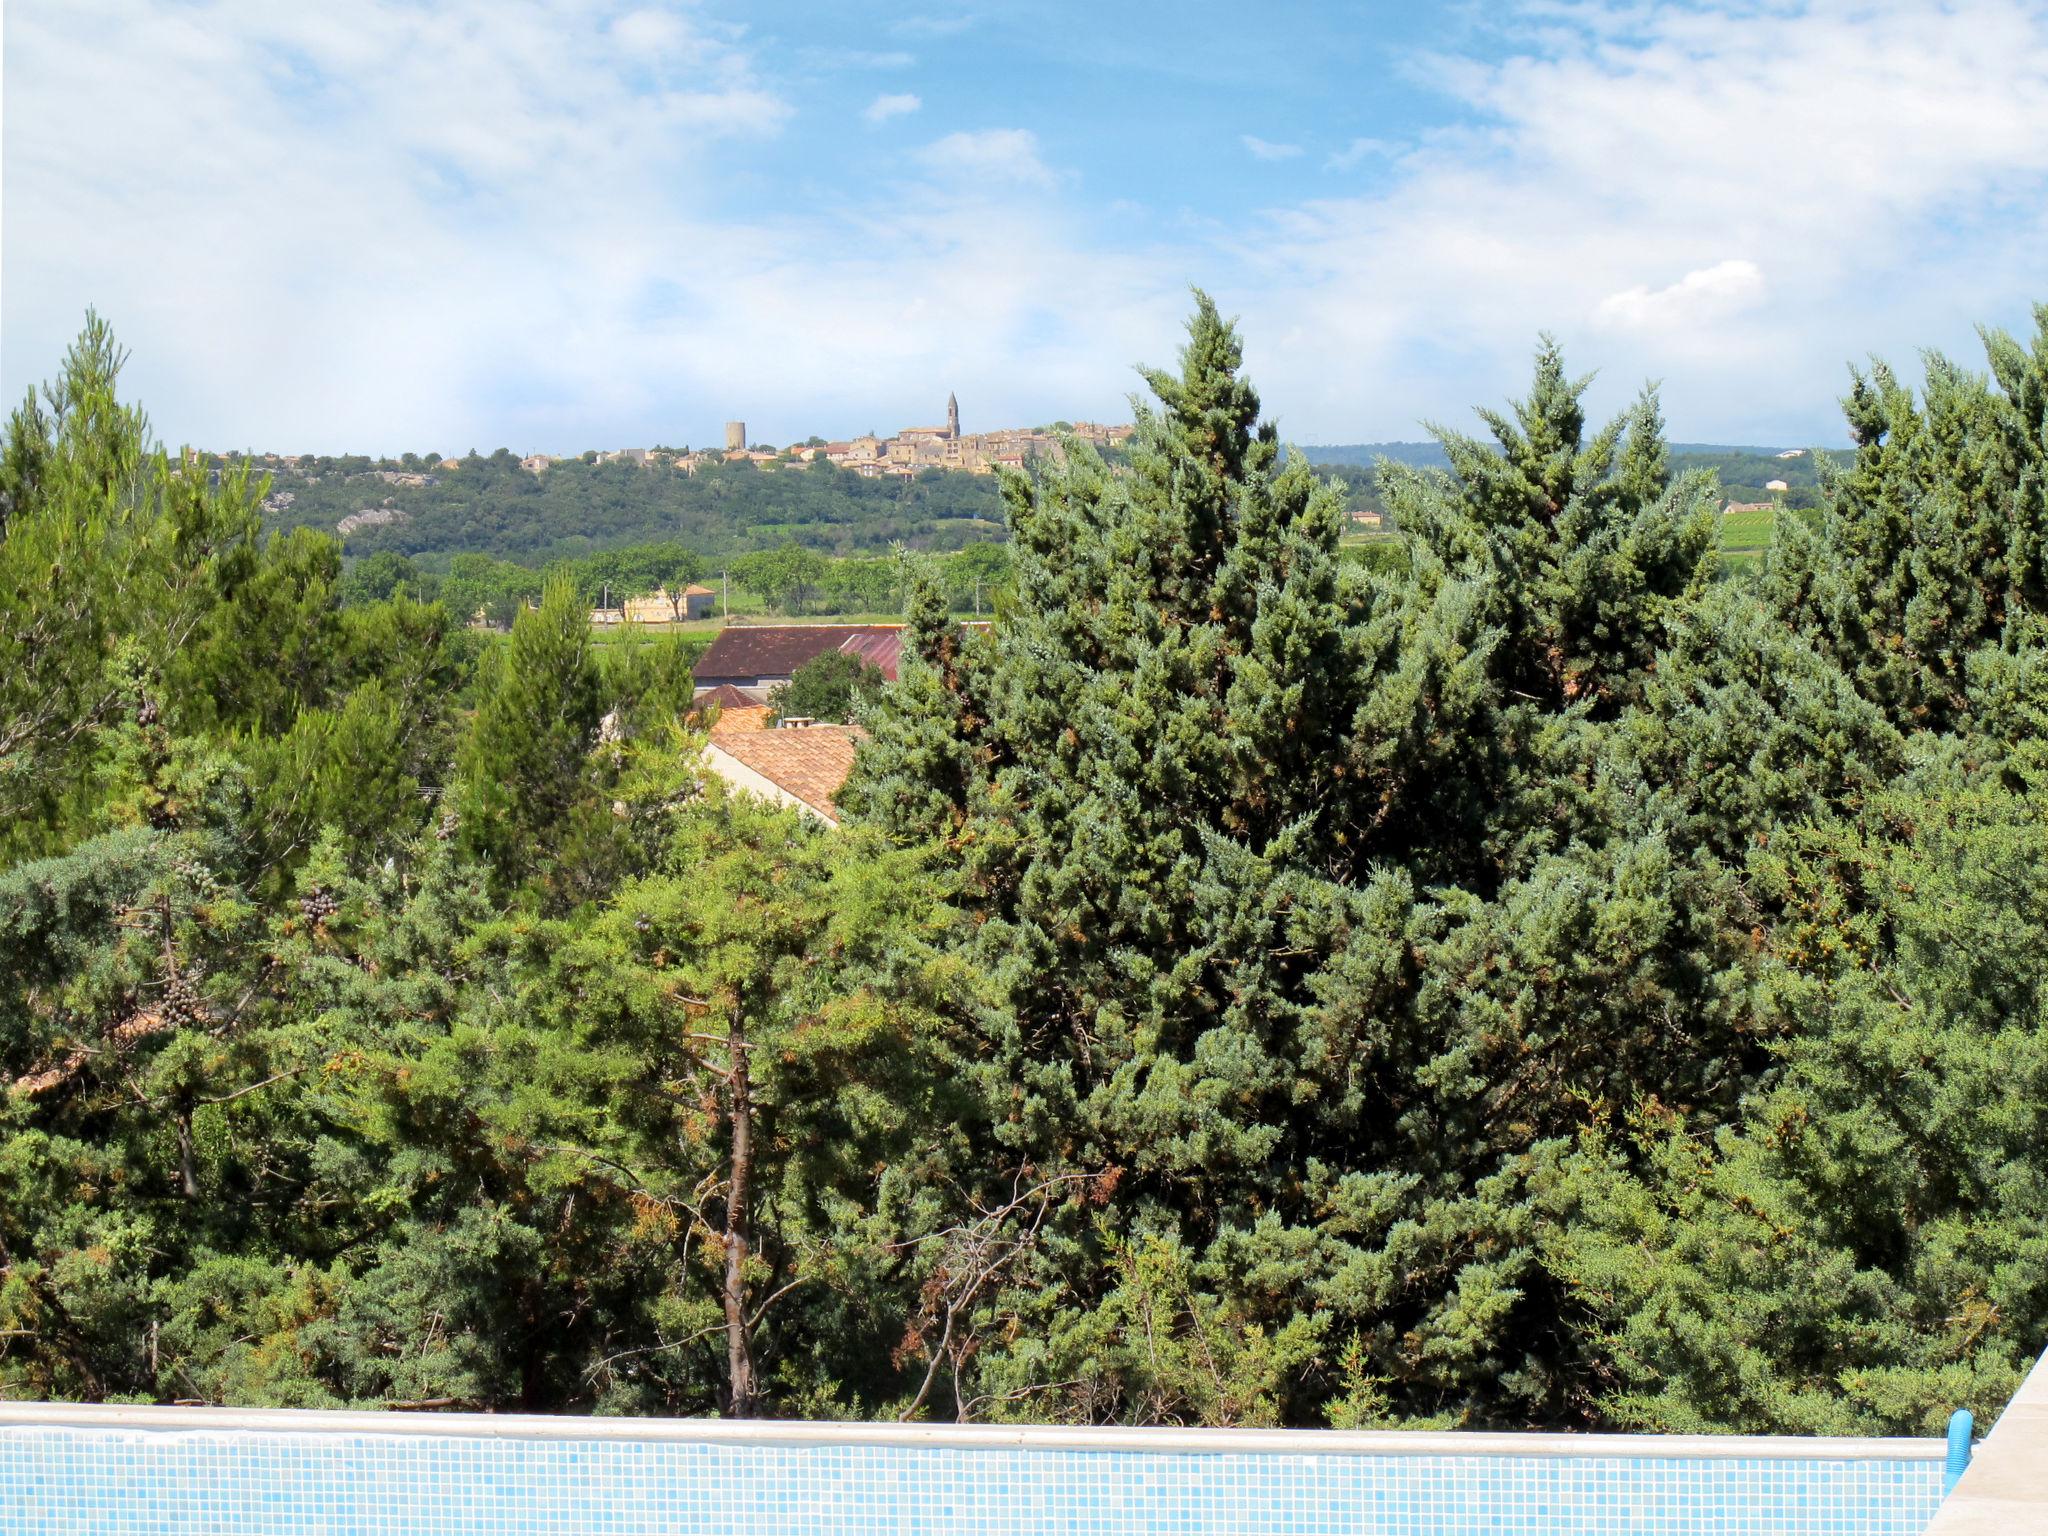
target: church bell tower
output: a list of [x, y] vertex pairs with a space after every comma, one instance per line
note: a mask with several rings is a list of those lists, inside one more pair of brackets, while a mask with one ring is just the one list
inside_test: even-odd
[[955, 394], [949, 393], [947, 409], [947, 426], [949, 439], [957, 441], [960, 437], [959, 415], [957, 401]]

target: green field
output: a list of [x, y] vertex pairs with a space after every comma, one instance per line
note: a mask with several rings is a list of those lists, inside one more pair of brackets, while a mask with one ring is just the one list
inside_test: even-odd
[[[592, 624], [593, 639], [600, 644], [621, 643], [630, 631], [641, 637], [676, 635], [710, 637], [726, 626], [723, 618], [714, 617], [709, 619], [667, 623], [648, 623], [629, 626]], [[796, 624], [842, 625], [861, 624], [899, 624], [905, 622], [902, 614], [876, 613], [818, 616], [770, 615], [763, 605], [756, 603], [745, 609], [737, 602], [733, 606], [734, 615], [757, 624], [791, 625]], [[968, 621], [975, 617], [970, 611], [955, 615]]]
[[[1777, 513], [1775, 508], [1761, 511], [1717, 515], [1717, 546], [1723, 568], [1734, 569], [1752, 565], [1759, 561], [1772, 542]], [[1384, 569], [1399, 564], [1401, 557], [1394, 539], [1389, 533], [1365, 536], [1347, 536], [1340, 542], [1344, 558]]]
[[1747, 552], [1760, 552], [1770, 547], [1776, 516], [1774, 509], [1725, 514], [1719, 518], [1719, 547], [1724, 553]]
[[1718, 549], [1723, 569], [1731, 571], [1753, 566], [1759, 562], [1772, 543], [1777, 513], [1776, 508], [1719, 515]]

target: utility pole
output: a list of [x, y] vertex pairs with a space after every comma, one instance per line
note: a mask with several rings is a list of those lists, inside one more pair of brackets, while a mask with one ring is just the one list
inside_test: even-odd
[[977, 620], [981, 614], [981, 591], [982, 581], [977, 577], [974, 582], [974, 609]]
[[727, 571], [721, 568], [721, 598], [722, 622], [729, 625], [729, 584]]

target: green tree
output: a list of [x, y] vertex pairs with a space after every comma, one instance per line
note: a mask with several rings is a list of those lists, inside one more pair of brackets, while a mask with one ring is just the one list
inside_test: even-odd
[[1587, 439], [1581, 397], [1589, 379], [1569, 380], [1555, 342], [1543, 339], [1530, 394], [1507, 415], [1482, 409], [1494, 446], [1447, 430], [1436, 432], [1452, 467], [1447, 475], [1384, 460], [1379, 488], [1408, 548], [1414, 580], [1425, 598], [1453, 578], [1481, 599], [1475, 622], [1502, 635], [1491, 664], [1504, 689], [1555, 711], [1583, 699], [1602, 716], [1637, 698], [1651, 662], [1672, 631], [1674, 618], [1699, 595], [1713, 568], [1712, 483], [1701, 473], [1672, 480], [1656, 396], [1647, 390], [1633, 409]]
[[456, 555], [441, 586], [441, 598], [458, 618], [466, 622], [479, 614], [490, 623], [509, 628], [520, 609], [539, 598], [545, 582], [539, 573], [480, 554]]
[[2041, 419], [2042, 357], [1991, 334], [1997, 388], [1932, 358], [1923, 406], [1880, 366], [1846, 402], [1860, 446], [1853, 469], [1825, 477], [1822, 516], [1782, 528], [1756, 591], [1708, 606], [1707, 623], [1666, 661], [1643, 733], [1700, 840], [1739, 872], [1758, 960], [1747, 1026], [1775, 1059], [1736, 1112], [1701, 1118], [1662, 1085], [1586, 1140], [1547, 1240], [1549, 1263], [1597, 1323], [1597, 1348], [1614, 1373], [1601, 1410], [1624, 1424], [1663, 1428], [1932, 1433], [1957, 1403], [1989, 1411], [2015, 1383], [2044, 1325], [2036, 1203], [2041, 1000], [2024, 963], [2042, 922], [2039, 736], [2048, 690], [2034, 561], [2039, 504], [2028, 434]]
[[215, 758], [183, 761], [166, 770], [160, 823], [101, 834], [56, 857], [26, 862], [0, 876], [0, 1048], [9, 1080], [0, 1110], [0, 1326], [7, 1330], [0, 1380], [40, 1396], [186, 1395], [155, 1349], [159, 1285], [213, 1255], [263, 1243], [291, 1174], [255, 1127], [271, 1112], [261, 1096], [296, 1064], [260, 1001], [252, 938], [261, 921], [239, 880], [233, 769]]
[[383, 550], [346, 567], [338, 587], [338, 595], [343, 605], [352, 606], [387, 600], [400, 594], [430, 601], [437, 593], [439, 583], [423, 577], [411, 559], [394, 551]]
[[[981, 1024], [1015, 1106], [1003, 1136], [1038, 1169], [1119, 1170], [1116, 1203], [1099, 1224], [1054, 1219], [994, 1316], [969, 1395], [1057, 1414], [1160, 1412], [1155, 1388], [1104, 1381], [1095, 1326], [1124, 1256], [1162, 1239], [1187, 1256], [1189, 1309], [1279, 1342], [1256, 1412], [1296, 1420], [1375, 1401], [1390, 1416], [1445, 1423], [1584, 1413], [1590, 1361], [1537, 1245], [1559, 1149], [1606, 1105], [1661, 1080], [1692, 1103], [1731, 1105], [1760, 1059], [1741, 1031], [1742, 966], [1726, 916], [1736, 881], [1674, 855], [1674, 805], [1608, 797], [1587, 787], [1631, 765], [1620, 735], [1707, 588], [1709, 487], [1669, 477], [1654, 399], [1587, 440], [1578, 393], [1546, 344], [1529, 400], [1494, 425], [1498, 449], [1446, 436], [1452, 474], [1382, 471], [1388, 501], [1405, 506], [1403, 572], [1373, 576], [1337, 560], [1343, 501], [1259, 424], [1234, 333], [1200, 300], [1179, 375], [1147, 374], [1160, 411], [1141, 411], [1125, 475], [1081, 449], [1042, 479], [1009, 482], [1016, 594], [991, 632], [959, 634], [929, 588], [917, 601], [901, 683], [870, 715], [874, 736], [841, 803], [905, 837], [942, 839], [961, 869], [974, 949], [1001, 999]], [[1343, 1342], [1356, 1369], [1344, 1391], [1324, 1361]], [[1089, 1380], [1085, 1399], [1046, 1384]]]
[[899, 563], [895, 557], [850, 558], [827, 561], [821, 583], [822, 606], [831, 611], [842, 613], [888, 613], [898, 611], [901, 594]]
[[508, 891], [546, 869], [563, 821], [588, 803], [594, 788], [588, 761], [603, 710], [599, 673], [592, 657], [588, 615], [572, 583], [558, 579], [548, 585], [539, 608], [520, 613], [459, 755], [456, 806], [464, 847], [490, 864], [497, 888]]
[[[537, 1097], [519, 1090], [521, 1049], [485, 1075], [541, 1119], [524, 1137], [550, 1143], [546, 1176], [631, 1220], [624, 1255], [640, 1271], [635, 1350], [610, 1349], [585, 1378], [598, 1393], [679, 1411], [761, 1412], [775, 1402], [820, 1403], [848, 1390], [873, 1403], [893, 1395], [903, 1372], [890, 1358], [920, 1280], [904, 1242], [945, 1225], [931, 1183], [935, 1156], [957, 1156], [972, 1110], [952, 1061], [949, 1024], [967, 975], [935, 945], [949, 919], [924, 855], [861, 833], [846, 838], [711, 783], [696, 789], [658, 740], [638, 749], [620, 793], [627, 821], [648, 835], [652, 861], [590, 916], [535, 936], [536, 991], [549, 1092]], [[535, 1028], [533, 1005], [506, 1010], [504, 1028]]]
[[[1354, 734], [1374, 695], [1376, 654], [1392, 632], [1373, 618], [1373, 594], [1339, 568], [1340, 503], [1298, 456], [1285, 457], [1238, 370], [1237, 336], [1201, 297], [1179, 374], [1148, 373], [1160, 410], [1141, 410], [1128, 475], [1114, 474], [1085, 447], [1039, 481], [1008, 481], [1017, 605], [991, 632], [961, 634], [932, 585], [920, 584], [900, 685], [870, 715], [875, 736], [841, 802], [908, 839], [939, 838], [961, 869], [975, 964], [986, 969], [998, 1000], [982, 1021], [1004, 1152], [1045, 1175], [1119, 1176], [1101, 1231], [1080, 1210], [1053, 1219], [989, 1312], [962, 1396], [1029, 1402], [1034, 1413], [1089, 1416], [1087, 1401], [1050, 1384], [1087, 1371], [1093, 1316], [1117, 1282], [1113, 1256], [1148, 1234], [1175, 1240], [1221, 1314], [1299, 1349], [1323, 1329], [1317, 1285], [1379, 1235], [1332, 1225], [1338, 1170], [1313, 1161], [1357, 1138], [1367, 1115], [1360, 1017], [1322, 1007], [1308, 956], [1355, 945], [1357, 968], [1399, 980], [1408, 892], [1394, 879], [1346, 888], [1336, 872], [1364, 874], [1391, 767]], [[1274, 1387], [1266, 1411], [1288, 1418], [1306, 1411], [1298, 1374]], [[1253, 1250], [1273, 1255], [1256, 1279], [1243, 1266]]]
[[1816, 520], [1786, 519], [1767, 564], [1767, 588], [1787, 618], [1815, 634], [1868, 696], [1900, 724], [1949, 729], [1968, 708], [1967, 671], [1974, 651], [1999, 645], [2011, 625], [2048, 612], [2048, 334], [2048, 304], [2036, 310], [2036, 333], [2029, 348], [2004, 332], [1983, 332], [1991, 377], [1969, 373], [1938, 354], [1929, 354], [1921, 400], [1882, 363], [1855, 378], [1844, 408], [1859, 449], [1846, 471], [1823, 464], [1823, 504]]
[[[1952, 1404], [1995, 1409], [2048, 1327], [2048, 1026], [2036, 961], [2048, 932], [2048, 625], [2039, 588], [2048, 346], [1990, 337], [1990, 380], [1934, 362], [1918, 399], [1878, 369], [1848, 402], [1861, 448], [1763, 562], [1708, 580], [1707, 482], [1673, 470], [1653, 395], [1599, 430], [1548, 342], [1524, 401], [1377, 471], [1386, 559], [1347, 559], [1337, 540], [1360, 483], [1326, 484], [1261, 421], [1234, 330], [1199, 298], [1179, 370], [1155, 373], [1127, 455], [1087, 450], [999, 479], [1015, 539], [960, 555], [998, 482], [899, 481], [709, 465], [692, 477], [572, 461], [534, 478], [500, 452], [441, 478], [434, 548], [513, 549], [551, 570], [464, 552], [434, 604], [393, 559], [342, 564], [319, 507], [370, 460], [321, 460], [272, 534], [245, 457], [172, 465], [115, 388], [121, 355], [98, 321], [0, 439], [0, 1389], [18, 1396], [686, 1414], [1930, 1432]], [[672, 583], [741, 523], [774, 542], [755, 573], [776, 602], [907, 608], [900, 681], [857, 700], [867, 732], [834, 831], [739, 796], [703, 774], [684, 715], [700, 636], [590, 633], [588, 583]], [[962, 575], [1007, 571], [986, 624], [958, 624]], [[822, 547], [893, 551], [804, 575]], [[642, 516], [675, 543], [619, 550]], [[511, 623], [509, 638], [465, 626], [480, 606]]]
[[333, 690], [342, 637], [336, 594], [341, 565], [339, 548], [331, 538], [302, 529], [262, 539], [251, 524], [247, 537], [214, 561], [208, 611], [165, 659], [166, 688], [181, 724], [189, 728], [277, 733], [287, 729], [299, 710], [323, 704]]
[[661, 587], [678, 596], [684, 587], [702, 579], [706, 568], [700, 556], [676, 542], [663, 542], [596, 554], [574, 562], [573, 575], [586, 602], [595, 607], [607, 588], [615, 608], [628, 597], [649, 595]]
[[[1608, 1331], [1602, 1341], [1617, 1378], [1606, 1408], [1620, 1424], [1660, 1430], [1936, 1434], [1956, 1405], [1993, 1415], [2030, 1364], [2048, 1321], [2048, 1227], [2040, 1194], [2048, 1184], [2048, 1016], [2033, 954], [2048, 918], [2048, 834], [2034, 805], [2002, 788], [1955, 783], [1939, 773], [1874, 796], [1858, 816], [1779, 834], [1754, 859], [1754, 876], [1779, 894], [1793, 916], [1774, 932], [1760, 1009], [1777, 1024], [1782, 1070], [1736, 1121], [1703, 1135], [1652, 1102], [1612, 1138], [1591, 1144], [1573, 1188], [1576, 1201], [1551, 1238], [1552, 1260]], [[1645, 1150], [1643, 1160], [1622, 1156], [1624, 1138]]]
[[[49, 850], [62, 825], [91, 820], [91, 767], [98, 738], [120, 706], [132, 671], [161, 672], [216, 628], [225, 593], [249, 566], [260, 489], [238, 470], [213, 483], [199, 465], [174, 469], [151, 445], [145, 416], [117, 398], [118, 376], [125, 358], [104, 321], [91, 314], [57, 381], [14, 413], [0, 442], [0, 848], [18, 853]], [[175, 701], [155, 689], [150, 706], [211, 713], [204, 691], [239, 684], [239, 679], [202, 670]]]
[[771, 691], [770, 704], [776, 719], [806, 718], [842, 724], [852, 720], [863, 699], [873, 696], [887, 681], [880, 668], [858, 656], [836, 651], [823, 654], [797, 667], [790, 680]]
[[743, 588], [760, 596], [789, 613], [799, 613], [824, 576], [826, 563], [818, 554], [791, 541], [775, 549], [758, 551], [741, 556], [731, 561], [728, 567], [732, 580]]
[[999, 598], [1007, 593], [1012, 577], [1012, 563], [1007, 545], [979, 544], [949, 557], [944, 566], [948, 598], [957, 609], [973, 611], [978, 614], [992, 611]]

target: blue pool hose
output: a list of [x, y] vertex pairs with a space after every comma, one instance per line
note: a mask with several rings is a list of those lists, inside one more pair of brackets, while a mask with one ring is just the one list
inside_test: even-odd
[[1953, 1490], [1962, 1477], [1971, 1458], [1974, 1423], [1971, 1413], [1964, 1409], [1958, 1409], [1951, 1415], [1947, 1430], [1947, 1449], [1944, 1482], [1944, 1496]]

